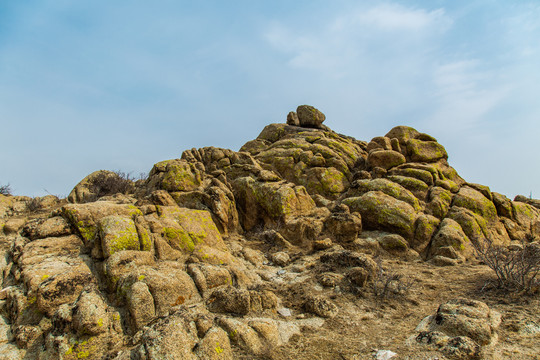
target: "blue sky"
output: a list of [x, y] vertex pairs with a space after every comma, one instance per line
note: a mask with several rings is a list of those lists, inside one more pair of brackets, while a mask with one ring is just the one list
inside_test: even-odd
[[286, 114], [301, 104], [313, 104], [327, 115], [326, 125], [339, 132], [367, 141], [388, 132], [395, 125], [408, 125], [434, 136], [448, 149], [449, 161], [467, 181], [484, 184], [510, 197], [522, 194], [540, 198], [540, 162], [537, 155], [540, 130], [540, 3], [536, 1], [470, 0], [390, 1], [280, 1], [243, 0], [234, 2], [165, 0], [157, 1], [128, 0], [83, 2], [62, 0], [20, 1], [10, 0], [0, 2], [0, 164], [0, 184], [10, 183], [15, 195], [43, 196], [47, 193], [66, 195], [85, 175], [100, 169], [146, 172], [158, 161], [180, 157], [183, 150], [211, 145], [236, 150], [244, 143], [256, 137], [266, 124], [285, 121]]

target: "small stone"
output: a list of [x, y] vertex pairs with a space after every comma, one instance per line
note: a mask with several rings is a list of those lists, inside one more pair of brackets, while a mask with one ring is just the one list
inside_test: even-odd
[[330, 238], [326, 238], [322, 240], [318, 240], [314, 241], [313, 246], [314, 249], [317, 250], [325, 250], [331, 248], [333, 245], [333, 243], [331, 239]]
[[274, 254], [273, 254], [271, 259], [276, 265], [281, 266], [286, 266], [290, 261], [290, 257], [287, 253], [283, 252], [278, 252]]
[[277, 311], [281, 316], [286, 317], [290, 317], [292, 314], [290, 309], [285, 307], [277, 309]]
[[304, 306], [307, 312], [309, 312], [325, 318], [331, 318], [337, 315], [338, 311], [337, 307], [334, 303], [327, 299], [321, 296], [312, 296], [305, 302]]

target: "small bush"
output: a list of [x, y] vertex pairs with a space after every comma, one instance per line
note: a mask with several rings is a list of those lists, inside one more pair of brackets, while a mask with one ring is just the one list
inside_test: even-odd
[[381, 265], [379, 258], [377, 261], [377, 270], [372, 283], [372, 288], [375, 296], [384, 299], [395, 297], [404, 296], [409, 292], [414, 284], [414, 279], [411, 278], [398, 273], [386, 272]]
[[39, 210], [43, 207], [40, 199], [36, 197], [26, 202], [26, 206], [28, 211], [33, 212]]
[[510, 248], [503, 246], [493, 244], [492, 241], [487, 240], [482, 244], [474, 244], [475, 251], [479, 259], [496, 273], [498, 287], [510, 291], [518, 291], [531, 292], [540, 286], [540, 245], [536, 243], [528, 243], [523, 241], [521, 246]]
[[91, 189], [90, 187], [91, 192], [95, 194], [96, 199], [104, 196], [118, 194], [116, 193], [128, 194], [133, 192], [135, 187], [134, 184], [134, 178], [128, 173], [120, 171], [114, 171], [115, 176], [107, 173], [102, 173], [97, 176], [93, 179]]
[[9, 183], [6, 185], [0, 185], [0, 194], [3, 195], [7, 195], [5, 196], [11, 195], [11, 191], [12, 191]]

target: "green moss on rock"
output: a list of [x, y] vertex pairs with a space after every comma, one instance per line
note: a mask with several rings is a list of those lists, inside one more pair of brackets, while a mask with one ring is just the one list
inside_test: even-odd
[[344, 197], [351, 197], [360, 196], [371, 191], [380, 191], [396, 199], [407, 203], [417, 211], [420, 211], [420, 205], [418, 199], [408, 190], [402, 186], [387, 179], [379, 178], [377, 179], [366, 179], [355, 181], [352, 188], [348, 190]]
[[106, 258], [119, 251], [126, 250], [140, 250], [139, 238], [135, 224], [132, 219], [118, 216], [109, 216], [101, 219], [99, 223], [99, 228], [103, 252]]
[[407, 152], [412, 162], [435, 162], [441, 159], [447, 159], [448, 155], [444, 147], [440, 144], [434, 141], [425, 141], [413, 139], [409, 139], [407, 142]]
[[407, 239], [412, 239], [414, 232], [414, 226], [417, 214], [414, 208], [407, 203], [390, 196], [380, 191], [370, 191], [359, 197], [353, 197], [342, 200], [342, 203], [349, 206], [351, 212], [357, 211], [361, 214], [363, 228], [369, 230], [384, 230], [400, 234]]

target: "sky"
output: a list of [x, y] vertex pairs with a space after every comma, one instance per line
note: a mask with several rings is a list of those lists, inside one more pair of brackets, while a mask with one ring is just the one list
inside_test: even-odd
[[325, 126], [363, 141], [385, 134], [396, 125], [407, 125], [434, 136], [449, 152], [449, 163], [469, 182], [483, 184], [511, 198], [518, 194], [540, 198], [540, 162], [538, 156], [540, 126], [540, 1], [498, 0], [400, 0], [388, 1], [340, 0], [260, 0], [212, 1], [156, 0], [77, 1], [59, 0], [2, 0], [0, 8], [0, 185], [9, 184], [14, 194], [32, 196], [54, 195], [67, 196], [73, 187], [88, 174], [99, 169], [128, 171], [134, 176], [149, 172], [155, 162], [180, 157], [185, 149], [213, 146], [237, 150], [270, 123], [285, 123], [287, 113], [303, 103], [315, 106], [326, 114]]

